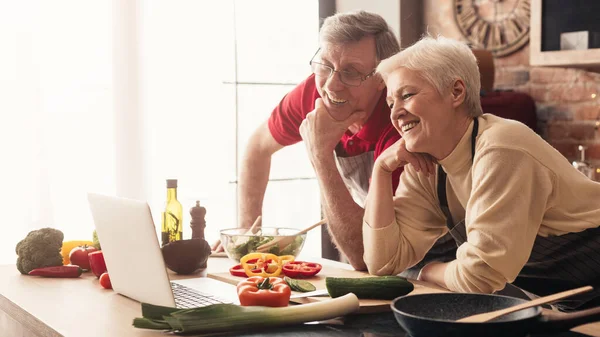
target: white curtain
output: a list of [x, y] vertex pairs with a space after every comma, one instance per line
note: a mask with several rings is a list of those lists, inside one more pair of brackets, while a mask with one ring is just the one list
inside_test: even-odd
[[[291, 85], [239, 88], [237, 72], [249, 75], [246, 81], [297, 83], [308, 74], [308, 59], [316, 47], [318, 26], [317, 1], [292, 0], [228, 1], [207, 2], [192, 0], [164, 1], [115, 0], [111, 1], [77, 0], [0, 0], [0, 147], [1, 211], [0, 263], [15, 263], [15, 244], [33, 229], [52, 227], [62, 230], [66, 240], [92, 238], [93, 225], [86, 196], [88, 191], [148, 200], [156, 220], [165, 198], [165, 178], [180, 179], [179, 198], [184, 207], [184, 223], [189, 223], [189, 209], [197, 199], [207, 208], [207, 237], [211, 242], [217, 238], [219, 229], [236, 226], [236, 166], [250, 129], [265, 119]], [[301, 193], [287, 194], [285, 181], [271, 187], [265, 202], [270, 204], [271, 224], [305, 227], [319, 218], [318, 187], [314, 181], [301, 182]], [[301, 146], [277, 154], [274, 175], [280, 179], [311, 176], [312, 171]], [[238, 17], [238, 54], [247, 53], [236, 63], [234, 3], [241, 7]], [[264, 30], [253, 33], [244, 25], [257, 29], [281, 27], [272, 31]], [[258, 78], [254, 74], [271, 74], [278, 79]], [[294, 200], [311, 200], [299, 208]], [[190, 227], [184, 227], [184, 237], [190, 237]]]
[[0, 197], [3, 233], [0, 237], [0, 263], [15, 263], [15, 244], [32, 229], [49, 226], [64, 230], [66, 238], [91, 238], [92, 225], [89, 219], [85, 193], [91, 189], [106, 193], [115, 193], [114, 122], [112, 103], [112, 70], [111, 3], [99, 1], [41, 1], [0, 1], [0, 111], [3, 117], [0, 123], [0, 138], [2, 161], [0, 172], [4, 187]]

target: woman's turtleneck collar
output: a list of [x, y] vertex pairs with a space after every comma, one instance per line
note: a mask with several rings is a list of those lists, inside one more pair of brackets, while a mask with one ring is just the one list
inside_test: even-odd
[[443, 159], [438, 161], [438, 162], [443, 168], [446, 173], [450, 175], [455, 173], [459, 171], [466, 165], [472, 165], [472, 157], [471, 140], [472, 132], [474, 125], [473, 119], [469, 125], [458, 144], [447, 157]]

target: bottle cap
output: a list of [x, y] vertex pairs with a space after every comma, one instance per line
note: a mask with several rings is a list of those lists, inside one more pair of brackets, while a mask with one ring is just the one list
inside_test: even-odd
[[167, 179], [167, 188], [177, 188], [177, 179]]

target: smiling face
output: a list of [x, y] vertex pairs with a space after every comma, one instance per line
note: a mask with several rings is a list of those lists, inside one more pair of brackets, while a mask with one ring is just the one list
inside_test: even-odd
[[[329, 77], [316, 75], [315, 79], [318, 91], [322, 98], [325, 105], [331, 116], [337, 120], [346, 120], [353, 112], [360, 111], [367, 112], [364, 123], [375, 107], [385, 85], [378, 75], [369, 77], [357, 87], [347, 85], [341, 82], [339, 73], [335, 72]], [[372, 73], [376, 66], [376, 55], [375, 40], [371, 35], [357, 42], [340, 44], [324, 43], [320, 52], [314, 60], [333, 68], [337, 71], [343, 71], [351, 73], [358, 73], [363, 77]]]
[[391, 122], [405, 140], [407, 150], [411, 152], [427, 153], [438, 159], [443, 159], [452, 151], [462, 136], [469, 121], [464, 110], [460, 108], [464, 99], [464, 92], [461, 99], [461, 87], [462, 81], [456, 81], [452, 89], [440, 95], [434, 86], [423, 78], [415, 71], [401, 67], [388, 74], [386, 81], [388, 91], [386, 100], [391, 109]]

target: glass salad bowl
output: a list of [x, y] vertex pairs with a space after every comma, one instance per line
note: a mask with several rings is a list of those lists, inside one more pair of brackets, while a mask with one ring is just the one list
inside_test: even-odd
[[[291, 228], [261, 227], [253, 234], [247, 234], [248, 228], [236, 228], [224, 229], [220, 231], [220, 236], [221, 242], [226, 253], [229, 258], [237, 262], [246, 254], [257, 252], [271, 253], [279, 256], [284, 255], [292, 255], [296, 258], [301, 251], [305, 242], [306, 237], [306, 233], [299, 234], [300, 230]], [[275, 240], [279, 243], [260, 251], [256, 248]]]

